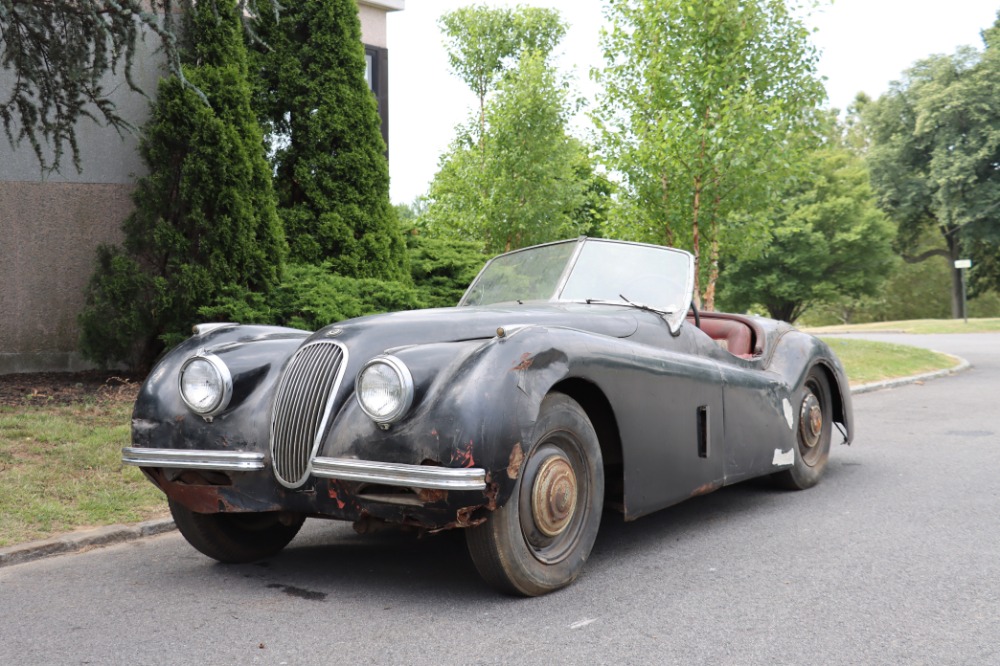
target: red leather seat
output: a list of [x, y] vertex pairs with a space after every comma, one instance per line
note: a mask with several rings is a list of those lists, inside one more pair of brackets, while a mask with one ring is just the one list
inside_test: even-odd
[[701, 322], [701, 329], [721, 346], [732, 354], [745, 358], [751, 358], [753, 354], [753, 339], [752, 328], [740, 321], [725, 319], [709, 318], [702, 315]]

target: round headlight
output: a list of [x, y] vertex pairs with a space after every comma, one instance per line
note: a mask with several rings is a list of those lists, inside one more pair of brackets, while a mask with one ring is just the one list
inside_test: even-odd
[[211, 416], [219, 413], [227, 407], [232, 394], [232, 379], [230, 371], [223, 361], [214, 355], [205, 353], [194, 356], [185, 362], [180, 371], [179, 378], [180, 394], [186, 405], [193, 411], [203, 416]]
[[409, 370], [399, 359], [391, 356], [382, 356], [368, 361], [358, 375], [356, 381], [356, 393], [359, 404], [364, 412], [377, 423], [384, 424], [395, 422], [404, 416], [411, 406], [413, 397], [413, 382]]

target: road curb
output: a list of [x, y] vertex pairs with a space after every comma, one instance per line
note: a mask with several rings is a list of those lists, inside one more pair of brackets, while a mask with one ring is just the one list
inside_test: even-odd
[[856, 395], [920, 382], [959, 373], [972, 368], [971, 364], [966, 359], [953, 355], [936, 352], [957, 360], [958, 364], [951, 368], [913, 375], [905, 377], [863, 384], [851, 388], [851, 393]]
[[[176, 527], [172, 518], [147, 521], [133, 525], [114, 525], [86, 531], [75, 532], [47, 539], [4, 548], [0, 548], [0, 568], [32, 561], [51, 556], [83, 551], [92, 548], [116, 544], [173, 531]], [[954, 368], [919, 374], [907, 377], [864, 384], [850, 388], [852, 394], [860, 394], [920, 382], [961, 372], [970, 368], [971, 364], [966, 360], [953, 355], [947, 355], [960, 361]]]
[[23, 563], [51, 556], [81, 551], [92, 548], [116, 544], [169, 532], [176, 528], [173, 519], [158, 519], [131, 525], [113, 525], [91, 530], [70, 533], [43, 540], [13, 546], [0, 549], [0, 568]]

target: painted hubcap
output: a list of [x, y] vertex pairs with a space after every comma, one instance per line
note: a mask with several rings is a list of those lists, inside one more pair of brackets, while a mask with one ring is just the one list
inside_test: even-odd
[[551, 456], [542, 463], [535, 477], [532, 492], [532, 514], [537, 530], [548, 537], [555, 537], [562, 533], [572, 520], [577, 502], [577, 480], [571, 464], [567, 459], [557, 456]]
[[800, 411], [799, 428], [802, 441], [807, 447], [812, 448], [816, 446], [820, 441], [823, 427], [823, 414], [818, 400], [814, 393], [809, 392], [803, 400]]

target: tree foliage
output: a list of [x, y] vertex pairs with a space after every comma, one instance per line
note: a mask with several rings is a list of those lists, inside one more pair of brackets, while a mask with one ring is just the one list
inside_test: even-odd
[[388, 167], [376, 103], [365, 78], [365, 64], [357, 7], [353, 0], [302, 0], [283, 7], [279, 21], [262, 13], [257, 28], [269, 47], [257, 50], [255, 60], [260, 76], [256, 105], [274, 140], [275, 181], [281, 215], [294, 262], [324, 264], [339, 275], [385, 279], [407, 279], [405, 246], [389, 197]]
[[165, 346], [183, 338], [198, 319], [198, 310], [230, 292], [267, 294], [277, 286], [286, 248], [275, 205], [269, 166], [264, 156], [262, 132], [251, 109], [246, 54], [236, 12], [217, 12], [205, 2], [189, 13], [192, 50], [182, 65], [188, 78], [207, 96], [210, 106], [176, 77], [162, 80], [151, 117], [145, 128], [139, 150], [150, 174], [140, 179], [132, 196], [136, 207], [124, 224], [124, 248], [103, 247], [87, 295], [87, 305], [80, 318], [82, 351], [97, 363], [123, 362], [147, 370]]
[[[577, 234], [604, 210], [595, 199], [602, 190], [586, 147], [566, 131], [572, 107], [567, 83], [556, 74], [549, 60], [550, 53], [566, 30], [555, 11], [519, 7], [513, 10], [478, 7], [446, 14], [442, 20], [453, 68], [479, 97], [481, 105], [477, 117], [458, 129], [458, 135], [443, 159], [429, 191], [427, 211], [422, 218], [433, 234], [450, 234], [480, 242], [488, 252], [499, 252]], [[581, 224], [581, 211], [590, 215]], [[489, 47], [482, 43], [495, 39]]]
[[417, 288], [407, 282], [384, 280], [373, 278], [355, 278], [334, 274], [328, 265], [288, 264], [283, 282], [270, 294], [252, 293], [231, 289], [213, 303], [199, 309], [202, 319], [217, 321], [236, 321], [287, 326], [312, 331], [342, 320], [379, 313], [428, 307]]
[[689, 248], [697, 260], [698, 287], [705, 309], [712, 309], [720, 257], [750, 255], [766, 242], [767, 212], [774, 200], [774, 188], [791, 174], [799, 143], [825, 93], [815, 71], [817, 54], [809, 42], [807, 29], [782, 0], [611, 0], [607, 13], [612, 25], [601, 39], [607, 66], [597, 75], [605, 90], [595, 113], [608, 165], [622, 176], [626, 206], [614, 229], [615, 235]]
[[444, 14], [438, 23], [445, 36], [449, 62], [453, 70], [476, 95], [479, 101], [480, 127], [485, 124], [485, 103], [488, 94], [496, 90], [501, 80], [524, 53], [537, 53], [546, 58], [565, 35], [567, 27], [555, 10], [519, 6], [515, 8], [494, 8], [483, 6], [469, 6]]
[[[1000, 20], [984, 32], [984, 51], [964, 47], [951, 56], [935, 56], [918, 62], [878, 100], [866, 106], [862, 113], [871, 142], [867, 157], [880, 205], [898, 225], [897, 247], [908, 261], [919, 261], [938, 255], [950, 263], [962, 256], [964, 247], [977, 252], [977, 262], [987, 264], [1000, 248], [1000, 144]], [[961, 284], [959, 272], [952, 267], [952, 316], [961, 317]], [[947, 247], [923, 248], [922, 241], [928, 229], [938, 230]]]
[[895, 260], [891, 245], [893, 227], [876, 205], [863, 160], [842, 147], [831, 143], [810, 155], [803, 165], [803, 175], [778, 196], [782, 204], [775, 216], [772, 241], [761, 256], [739, 260], [725, 269], [722, 297], [731, 309], [743, 310], [758, 305], [765, 307], [773, 318], [794, 322], [806, 311], [817, 304], [874, 294], [890, 273]]
[[517, 68], [501, 84], [496, 96], [486, 106], [485, 133], [477, 138], [474, 131], [463, 131], [442, 159], [441, 168], [431, 185], [426, 217], [433, 228], [451, 230], [463, 238], [479, 240], [488, 252], [495, 253], [576, 234], [580, 226], [574, 215], [583, 203], [586, 184], [575, 168], [587, 156], [581, 143], [566, 133], [567, 111], [564, 89], [556, 83], [555, 74], [536, 51], [523, 54]]
[[[9, 145], [14, 149], [25, 140], [32, 148], [44, 172], [58, 170], [68, 149], [75, 167], [81, 169], [75, 126], [83, 117], [103, 123], [121, 132], [134, 129], [119, 113], [109, 96], [122, 80], [137, 94], [144, 94], [132, 78], [135, 59], [144, 39], [150, 34], [160, 41], [169, 70], [184, 83], [185, 79], [180, 64], [180, 42], [176, 30], [178, 9], [184, 10], [191, 4], [189, 0], [0, 0], [0, 67], [10, 72], [12, 83], [10, 90], [0, 93], [0, 114]], [[239, 12], [249, 29], [251, 16], [246, 10], [246, 0], [237, 0]], [[268, 0], [266, 8], [272, 12], [276, 7], [273, 0]], [[232, 2], [222, 2], [220, 6], [227, 11]]]

